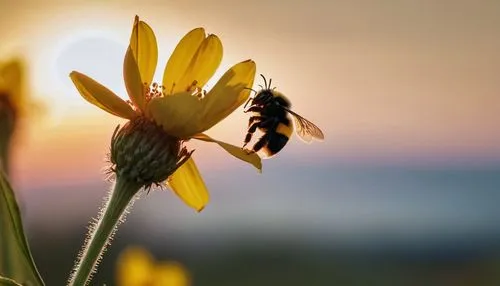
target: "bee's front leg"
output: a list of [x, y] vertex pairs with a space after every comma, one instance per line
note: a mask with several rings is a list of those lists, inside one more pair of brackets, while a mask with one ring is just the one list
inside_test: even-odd
[[253, 105], [251, 106], [250, 106], [244, 110], [244, 113], [252, 112], [256, 112], [258, 113], [262, 111], [264, 109], [260, 106], [258, 105]]
[[249, 127], [256, 121], [260, 122], [261, 121], [265, 118], [262, 116], [252, 116], [249, 118], [248, 127]]

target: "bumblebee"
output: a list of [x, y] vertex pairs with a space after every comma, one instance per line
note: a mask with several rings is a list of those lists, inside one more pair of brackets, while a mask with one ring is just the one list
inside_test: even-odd
[[320, 140], [324, 140], [324, 135], [320, 129], [314, 124], [308, 120], [291, 110], [291, 103], [285, 96], [271, 87], [272, 78], [268, 84], [265, 77], [261, 74], [264, 81], [264, 86], [260, 86], [261, 90], [258, 92], [252, 89], [255, 93], [255, 97], [250, 97], [244, 106], [244, 113], [252, 112], [254, 114], [249, 118], [248, 129], [244, 142], [243, 149], [250, 141], [257, 128], [264, 133], [253, 146], [250, 152], [257, 152], [261, 151], [263, 157], [268, 158], [272, 157], [284, 148], [293, 132], [292, 117], [295, 122], [295, 130], [297, 135], [304, 141], [308, 143], [314, 138]]

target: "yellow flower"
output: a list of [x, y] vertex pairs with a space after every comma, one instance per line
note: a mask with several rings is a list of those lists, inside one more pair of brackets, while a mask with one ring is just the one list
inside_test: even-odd
[[188, 272], [181, 264], [174, 262], [155, 261], [151, 254], [142, 248], [138, 247], [129, 247], [121, 253], [117, 261], [116, 280], [118, 286], [190, 286], [190, 280]]
[[[260, 170], [262, 166], [259, 156], [233, 145], [216, 140], [203, 133], [228, 116], [248, 98], [249, 94], [248, 88], [252, 87], [256, 69], [255, 63], [249, 60], [238, 63], [229, 69], [208, 93], [204, 94], [203, 87], [216, 71], [222, 59], [222, 44], [216, 35], [206, 35], [203, 28], [194, 29], [185, 35], [178, 44], [165, 67], [162, 86], [152, 82], [157, 63], [158, 53], [156, 38], [150, 26], [136, 16], [128, 49], [125, 56], [123, 72], [125, 84], [130, 102], [126, 102], [102, 85], [83, 74], [74, 71], [69, 75], [83, 98], [102, 109], [114, 115], [131, 120], [138, 118], [144, 118], [160, 126], [165, 133], [182, 141], [193, 139], [216, 143], [232, 155], [253, 165]], [[167, 179], [168, 185], [185, 203], [199, 211], [205, 206], [209, 198], [207, 189], [193, 159], [190, 158]]]

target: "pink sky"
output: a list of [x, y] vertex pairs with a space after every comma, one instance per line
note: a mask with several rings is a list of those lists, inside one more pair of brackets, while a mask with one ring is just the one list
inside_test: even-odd
[[[458, 0], [451, 5], [437, 4], [432, 1], [383, 1], [376, 5], [369, 1], [322, 1], [311, 4], [307, 1], [293, 1], [285, 11], [279, 1], [251, 1], [237, 11], [230, 1], [220, 0], [207, 7], [197, 0], [188, 2], [166, 1], [161, 5], [136, 5], [129, 1], [88, 2], [84, 4], [23, 2], [16, 4], [0, 0], [0, 51], [5, 57], [21, 52], [29, 60], [31, 86], [35, 96], [47, 106], [46, 118], [31, 127], [25, 141], [18, 151], [16, 169], [26, 177], [39, 181], [56, 176], [64, 180], [98, 179], [113, 127], [121, 121], [96, 109], [79, 97], [67, 76], [72, 69], [88, 74], [125, 97], [121, 74], [121, 63], [135, 13], [150, 24], [157, 34], [160, 50], [157, 78], [161, 78], [165, 62], [178, 39], [191, 28], [202, 26], [221, 37], [225, 48], [223, 63], [216, 77], [235, 62], [250, 58], [257, 62], [259, 72], [273, 78], [273, 83], [292, 100], [295, 110], [321, 127], [326, 135], [326, 142], [304, 145], [295, 138], [282, 156], [291, 156], [304, 160], [334, 160], [391, 163], [500, 162], [500, 37], [500, 3], [478, 4]], [[239, 112], [214, 129], [210, 134], [239, 145], [246, 125], [246, 116]], [[204, 170], [224, 153], [206, 145], [198, 148], [197, 155]], [[229, 158], [218, 169], [237, 162]]]

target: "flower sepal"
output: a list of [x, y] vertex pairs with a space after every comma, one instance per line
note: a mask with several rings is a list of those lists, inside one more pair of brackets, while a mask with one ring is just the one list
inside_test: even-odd
[[110, 160], [112, 164], [111, 171], [115, 172], [118, 177], [122, 177], [131, 182], [135, 182], [147, 188], [154, 184], [159, 184], [164, 181], [171, 175], [185, 162], [190, 158], [191, 154], [186, 148], [182, 146], [182, 141], [167, 134], [158, 126], [144, 117], [138, 117], [126, 123], [123, 127], [117, 127], [112, 137]]

